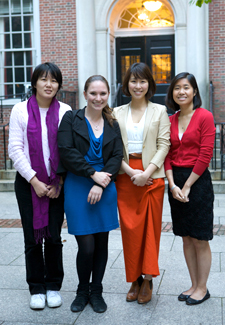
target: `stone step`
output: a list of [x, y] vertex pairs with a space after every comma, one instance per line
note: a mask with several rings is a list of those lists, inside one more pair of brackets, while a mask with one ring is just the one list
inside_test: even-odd
[[13, 180], [15, 179], [16, 171], [15, 169], [8, 169], [6, 170], [0, 170], [0, 180]]
[[14, 180], [0, 180], [0, 192], [10, 192], [14, 191]]
[[209, 169], [209, 172], [210, 170], [212, 180], [216, 180], [214, 181], [219, 180], [217, 181], [221, 180], [221, 169], [213, 170], [214, 169]]
[[[14, 191], [14, 180], [0, 180], [0, 192], [10, 192]], [[225, 180], [213, 180], [213, 186], [215, 195], [216, 194], [225, 194]], [[167, 180], [166, 182], [166, 192], [167, 190]]]

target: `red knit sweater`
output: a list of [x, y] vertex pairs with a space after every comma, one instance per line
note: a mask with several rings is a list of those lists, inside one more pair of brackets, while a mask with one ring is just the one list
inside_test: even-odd
[[182, 139], [180, 141], [178, 131], [178, 119], [180, 111], [170, 117], [171, 127], [171, 145], [170, 150], [165, 160], [165, 170], [172, 169], [172, 166], [193, 168], [193, 172], [200, 176], [205, 170], [208, 167], [213, 154], [214, 141], [215, 137], [215, 128], [213, 116], [210, 112], [203, 108], [197, 108], [194, 113], [186, 130], [183, 135]]

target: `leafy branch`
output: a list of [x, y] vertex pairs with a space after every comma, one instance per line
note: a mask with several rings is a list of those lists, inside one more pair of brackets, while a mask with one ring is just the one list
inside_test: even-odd
[[190, 2], [188, 3], [192, 4], [196, 4], [196, 6], [201, 7], [203, 3], [206, 3], [207, 4], [212, 2], [212, 0], [196, 0], [198, 1], [194, 0], [190, 0]]

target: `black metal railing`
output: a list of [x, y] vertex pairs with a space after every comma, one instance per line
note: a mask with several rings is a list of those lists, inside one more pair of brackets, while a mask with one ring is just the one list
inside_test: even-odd
[[[6, 140], [6, 130], [8, 129], [9, 123], [8, 123], [4, 125], [1, 125], [0, 127], [2, 128], [3, 132], [3, 148], [4, 158], [4, 162], [5, 170], [7, 170], [7, 155]], [[12, 163], [10, 160], [10, 167], [12, 170]]]
[[118, 96], [120, 91], [121, 85], [122, 84], [118, 83], [116, 91], [112, 100], [112, 106], [113, 108], [119, 105], [118, 100]]
[[3, 115], [4, 104], [7, 105], [5, 101], [12, 99], [20, 99], [22, 102], [22, 99], [24, 95], [24, 93], [19, 93], [21, 94], [15, 94], [0, 96], [0, 123], [3, 123], [4, 115], [3, 117], [4, 113]]
[[[225, 162], [225, 122], [217, 122], [214, 117], [214, 119], [214, 120], [216, 128], [216, 134], [214, 146], [213, 157], [211, 162], [212, 166], [212, 169], [216, 170], [220, 169], [221, 171], [221, 180], [225, 179], [224, 178]], [[214, 86], [212, 81], [210, 81], [210, 87], [209, 92], [210, 96], [209, 97], [209, 106], [210, 110], [213, 115], [214, 116], [213, 105]], [[219, 158], [217, 153], [219, 150]], [[218, 162], [219, 159], [219, 164]]]
[[58, 100], [67, 104], [74, 110], [78, 109], [77, 108], [76, 101], [76, 92], [61, 90], [57, 93], [57, 96], [56, 96]]

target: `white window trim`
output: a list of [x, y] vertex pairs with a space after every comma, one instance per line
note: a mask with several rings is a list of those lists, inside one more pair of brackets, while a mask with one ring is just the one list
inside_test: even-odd
[[[39, 64], [41, 63], [41, 50], [40, 29], [40, 15], [39, 4], [39, 0], [33, 0], [33, 47], [29, 49], [27, 48], [24, 50], [32, 50], [33, 52], [33, 62], [32, 66], [34, 67]], [[1, 102], [4, 106], [13, 105], [20, 101], [19, 97], [14, 99], [7, 99]], [[0, 86], [0, 95], [4, 94], [4, 82], [2, 82]], [[2, 51], [0, 57], [2, 63], [3, 61], [3, 56], [5, 51], [6, 50]], [[1, 69], [3, 75], [1, 75], [1, 80], [4, 80], [4, 69]], [[26, 83], [27, 88], [30, 84], [31, 83]], [[13, 52], [17, 52], [17, 49], [14, 49]], [[18, 49], [18, 51], [21, 51], [25, 49], [23, 49]], [[13, 51], [10, 48], [9, 51]]]

